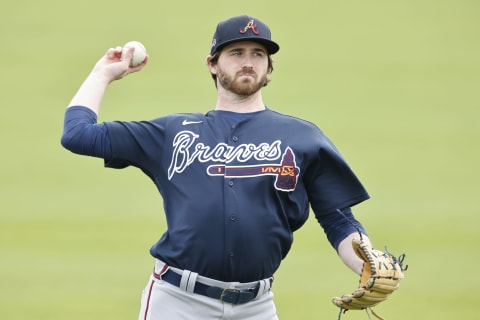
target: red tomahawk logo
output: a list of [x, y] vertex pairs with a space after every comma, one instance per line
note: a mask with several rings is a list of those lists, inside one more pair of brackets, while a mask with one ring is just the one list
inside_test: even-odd
[[300, 169], [296, 166], [294, 154], [290, 148], [287, 148], [282, 158], [281, 164], [277, 165], [265, 165], [243, 166], [212, 165], [208, 167], [207, 171], [210, 176], [219, 176], [241, 178], [245, 178], [266, 175], [276, 175], [275, 186], [276, 189], [284, 191], [292, 191], [296, 188], [297, 177], [300, 171]]

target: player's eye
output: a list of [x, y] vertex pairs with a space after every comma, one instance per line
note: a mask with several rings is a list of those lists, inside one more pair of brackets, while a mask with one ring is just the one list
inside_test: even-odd
[[238, 56], [242, 54], [242, 50], [238, 49], [233, 49], [229, 51], [229, 54], [233, 56]]
[[265, 56], [265, 51], [264, 51], [260, 49], [256, 50], [255, 50], [253, 54], [254, 56], [261, 57]]

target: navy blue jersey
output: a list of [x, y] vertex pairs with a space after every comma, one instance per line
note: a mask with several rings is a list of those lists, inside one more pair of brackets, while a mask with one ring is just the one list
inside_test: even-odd
[[111, 157], [105, 160], [105, 165], [112, 168], [137, 167], [152, 179], [162, 196], [168, 229], [151, 249], [152, 255], [175, 267], [191, 270], [205, 276], [224, 281], [250, 282], [272, 276], [291, 247], [294, 231], [305, 223], [311, 206], [317, 218], [333, 212], [337, 209], [349, 207], [369, 198], [368, 194], [339, 152], [318, 127], [309, 122], [266, 109], [252, 117], [233, 125], [215, 110], [205, 114], [174, 114], [150, 121], [134, 122], [106, 122], [111, 143]]

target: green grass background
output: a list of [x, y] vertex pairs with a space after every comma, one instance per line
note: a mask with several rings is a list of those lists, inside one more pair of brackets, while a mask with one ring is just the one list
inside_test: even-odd
[[[0, 133], [1, 155], [0, 178], [0, 319], [136, 319], [141, 293], [154, 263], [147, 251], [165, 229], [161, 200], [151, 182], [135, 169], [116, 170], [104, 169], [101, 160], [73, 155], [59, 146], [64, 109], [93, 65], [107, 49], [134, 39], [145, 43], [152, 60], [143, 71], [111, 85], [104, 101], [100, 121], [149, 119], [173, 112], [207, 111], [214, 107], [216, 91], [204, 64], [216, 23], [230, 16], [245, 13], [259, 17], [270, 25], [274, 39], [281, 44], [270, 86], [264, 90], [264, 99], [271, 108], [312, 120], [324, 130], [339, 147], [373, 197], [354, 209], [378, 248], [387, 243], [394, 253], [406, 252], [410, 267], [399, 291], [375, 310], [389, 319], [476, 319], [480, 310], [478, 268], [480, 261], [477, 245], [480, 221], [478, 205], [480, 116], [479, 102], [480, 70], [480, 2], [475, 0], [253, 1], [46, 1], [21, 0], [1, 3], [0, 45]], [[337, 310], [330, 302], [331, 297], [352, 291], [358, 278], [341, 263], [313, 218], [296, 235], [295, 245], [276, 276], [274, 291], [280, 319], [336, 319]], [[365, 312], [348, 312], [343, 319], [367, 319]]]

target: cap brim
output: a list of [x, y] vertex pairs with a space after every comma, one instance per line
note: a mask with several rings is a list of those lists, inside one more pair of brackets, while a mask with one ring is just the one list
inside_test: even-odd
[[274, 54], [279, 51], [280, 47], [277, 43], [268, 39], [260, 38], [254, 37], [256, 38], [247, 38], [241, 37], [243, 38], [238, 38], [227, 41], [221, 44], [220, 46], [216, 47], [214, 53], [219, 51], [227, 45], [231, 44], [235, 42], [246, 41], [250, 41], [259, 43], [265, 46], [266, 50], [267, 50], [268, 54]]

